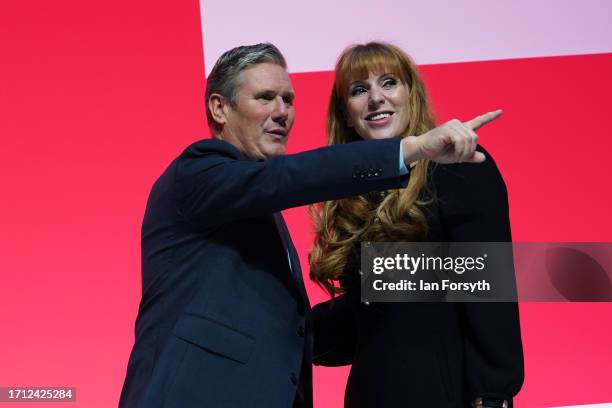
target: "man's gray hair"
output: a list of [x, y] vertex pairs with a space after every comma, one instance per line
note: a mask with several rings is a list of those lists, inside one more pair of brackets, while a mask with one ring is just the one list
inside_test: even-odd
[[219, 94], [227, 98], [232, 107], [236, 107], [237, 96], [240, 85], [240, 73], [247, 68], [252, 65], [266, 62], [278, 65], [286, 69], [287, 65], [284, 57], [278, 48], [270, 43], [261, 43], [259, 44], [236, 47], [224, 53], [216, 62], [207, 80], [205, 96], [206, 114], [209, 127], [215, 131], [220, 131], [219, 125], [214, 120], [210, 111], [208, 104], [210, 96], [214, 93]]

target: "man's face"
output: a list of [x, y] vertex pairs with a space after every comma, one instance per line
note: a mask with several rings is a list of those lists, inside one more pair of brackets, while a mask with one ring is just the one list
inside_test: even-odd
[[284, 154], [289, 132], [293, 124], [295, 114], [293, 105], [294, 93], [287, 71], [279, 65], [268, 63], [261, 63], [250, 67], [242, 71], [240, 75], [240, 83], [235, 107], [228, 106], [226, 112], [227, 120], [220, 134], [221, 138], [233, 144], [247, 156], [252, 159], [265, 159]]

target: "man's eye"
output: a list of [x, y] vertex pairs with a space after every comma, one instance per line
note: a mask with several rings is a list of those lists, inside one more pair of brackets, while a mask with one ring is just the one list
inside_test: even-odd
[[257, 99], [267, 102], [274, 100], [275, 96], [276, 95], [270, 94], [262, 94], [258, 95]]
[[284, 103], [288, 106], [293, 106], [293, 98], [289, 97], [284, 97], [283, 99]]
[[356, 86], [352, 88], [350, 94], [352, 96], [357, 96], [367, 92], [367, 89], [365, 87], [361, 86]]

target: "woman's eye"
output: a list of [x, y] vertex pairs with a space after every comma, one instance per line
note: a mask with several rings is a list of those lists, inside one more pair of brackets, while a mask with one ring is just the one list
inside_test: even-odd
[[385, 87], [387, 88], [395, 86], [397, 84], [397, 80], [393, 78], [388, 78], [383, 81], [383, 87]]
[[360, 95], [366, 92], [367, 92], [366, 88], [362, 86], [357, 86], [352, 88], [350, 94], [351, 96], [355, 96]]

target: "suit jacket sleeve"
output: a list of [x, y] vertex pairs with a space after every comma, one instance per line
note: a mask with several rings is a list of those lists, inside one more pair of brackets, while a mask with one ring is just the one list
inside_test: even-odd
[[[460, 303], [459, 307], [465, 330], [465, 368], [469, 398], [484, 397], [500, 398], [510, 400], [519, 392], [523, 382], [523, 356], [517, 303]], [[511, 238], [506, 187], [497, 167], [489, 154], [479, 146], [479, 150], [485, 153], [487, 160], [480, 164], [459, 164], [439, 167], [434, 172], [434, 184], [438, 193], [443, 230], [449, 235], [445, 238], [450, 242], [510, 242]]]
[[323, 201], [344, 198], [371, 191], [398, 188], [407, 183], [407, 177], [400, 176], [398, 166], [399, 138], [375, 141], [363, 141], [337, 146], [332, 146], [297, 154], [281, 156], [259, 161], [246, 159], [231, 144], [218, 140], [204, 140], [191, 145], [176, 161], [175, 185], [181, 215], [194, 225], [220, 225], [237, 219], [253, 217], [271, 213], [292, 207]]

